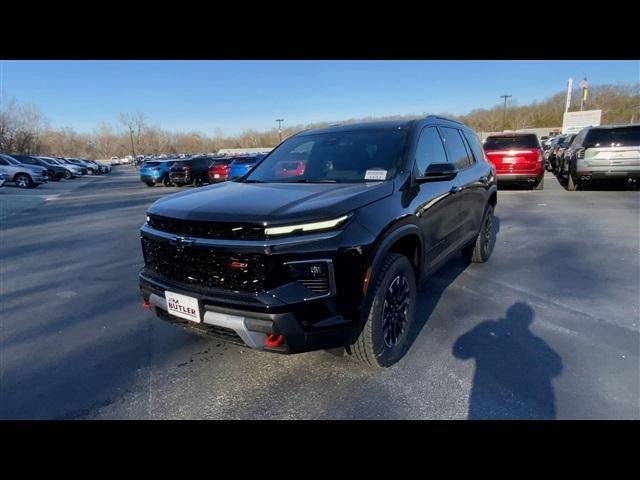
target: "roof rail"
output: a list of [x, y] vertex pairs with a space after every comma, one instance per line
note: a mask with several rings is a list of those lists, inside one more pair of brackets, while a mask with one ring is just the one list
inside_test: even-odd
[[437, 119], [444, 120], [464, 125], [463, 123], [457, 120], [442, 116], [438, 115], [429, 115], [425, 118], [427, 119], [432, 118]]

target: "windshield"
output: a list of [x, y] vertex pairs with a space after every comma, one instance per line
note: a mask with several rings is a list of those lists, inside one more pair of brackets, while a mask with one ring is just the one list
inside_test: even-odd
[[2, 157], [7, 160], [10, 163], [14, 165], [21, 165], [21, 163], [14, 159], [14, 158], [7, 155], [6, 155]]
[[592, 129], [587, 134], [584, 143], [585, 148], [611, 147], [632, 146], [640, 146], [640, 126], [632, 126], [634, 127], [629, 127], [602, 129]]
[[539, 148], [539, 143], [537, 137], [534, 135], [514, 135], [512, 136], [491, 136], [487, 138], [483, 148], [486, 150], [498, 150], [522, 148], [532, 149], [533, 148]]
[[251, 182], [330, 182], [351, 183], [387, 180], [393, 178], [401, 167], [400, 163], [405, 146], [406, 132], [402, 130], [369, 130], [320, 133], [293, 137], [287, 140], [256, 166], [244, 181]]

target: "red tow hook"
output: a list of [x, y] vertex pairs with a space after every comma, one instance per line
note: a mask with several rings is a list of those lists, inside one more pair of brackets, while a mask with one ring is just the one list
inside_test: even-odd
[[281, 347], [284, 343], [284, 338], [282, 335], [278, 334], [274, 334], [272, 333], [267, 336], [264, 341], [264, 346], [267, 347], [272, 348], [276, 348]]
[[142, 305], [144, 309], [150, 309], [151, 307], [151, 302], [150, 304], [149, 300], [144, 300]]

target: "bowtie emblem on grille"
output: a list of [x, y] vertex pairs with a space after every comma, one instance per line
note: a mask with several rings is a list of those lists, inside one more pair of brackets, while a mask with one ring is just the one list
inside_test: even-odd
[[181, 251], [182, 250], [186, 247], [191, 247], [194, 243], [194, 239], [185, 237], [181, 237], [177, 236], [170, 240], [171, 244], [176, 246], [177, 250]]

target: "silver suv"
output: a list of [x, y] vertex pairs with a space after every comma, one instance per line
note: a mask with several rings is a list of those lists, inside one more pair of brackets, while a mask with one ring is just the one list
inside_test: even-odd
[[47, 182], [47, 169], [43, 167], [35, 165], [22, 164], [12, 157], [5, 154], [0, 154], [0, 173], [4, 174], [8, 182], [14, 182], [17, 187], [24, 188], [36, 187], [41, 184]]
[[640, 124], [631, 125], [587, 127], [580, 131], [565, 153], [564, 173], [567, 177], [567, 188], [572, 191], [593, 180], [606, 180], [619, 179], [635, 184], [640, 176]]

